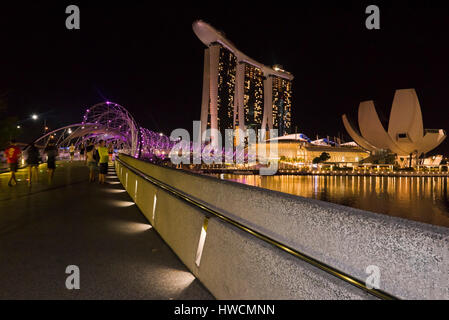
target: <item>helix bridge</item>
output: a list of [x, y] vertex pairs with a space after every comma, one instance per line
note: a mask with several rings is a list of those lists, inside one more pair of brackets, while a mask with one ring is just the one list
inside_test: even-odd
[[[86, 109], [81, 122], [65, 126], [49, 132], [35, 140], [34, 144], [41, 150], [45, 148], [51, 140], [56, 145], [60, 151], [60, 157], [68, 157], [68, 149], [73, 144], [78, 151], [82, 145], [96, 144], [101, 140], [105, 141], [107, 146], [112, 145], [115, 152], [127, 154], [136, 158], [149, 161], [167, 160], [174, 146], [178, 146], [177, 150], [181, 150], [190, 154], [193, 163], [198, 163], [198, 154], [202, 157], [205, 153], [216, 159], [222, 159], [224, 164], [230, 159], [241, 159], [245, 162], [251, 162], [256, 160], [254, 156], [248, 153], [247, 149], [243, 150], [222, 148], [218, 150], [212, 149], [207, 143], [198, 148], [190, 141], [170, 140], [170, 136], [141, 127], [128, 110], [119, 104], [109, 101], [105, 101], [94, 105]], [[220, 156], [215, 158], [215, 154], [221, 150]]]
[[170, 138], [163, 134], [155, 132], [140, 126], [126, 108], [114, 102], [106, 101], [97, 104], [85, 110], [85, 112], [81, 122], [62, 127], [47, 133], [33, 142], [40, 148], [45, 148], [51, 140], [54, 142], [60, 150], [67, 150], [72, 144], [78, 149], [83, 145], [95, 144], [102, 140], [108, 145], [112, 144], [116, 152], [124, 153], [134, 157], [148, 160], [157, 159], [166, 159], [175, 142], [170, 141]]

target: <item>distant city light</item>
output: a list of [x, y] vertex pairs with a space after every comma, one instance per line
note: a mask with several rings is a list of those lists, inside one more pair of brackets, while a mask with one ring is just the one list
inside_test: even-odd
[[22, 127], [19, 125], [17, 125], [17, 129], [20, 129]]
[[31, 118], [34, 120], [37, 120], [38, 119], [38, 115], [34, 114], [32, 116], [31, 114]]

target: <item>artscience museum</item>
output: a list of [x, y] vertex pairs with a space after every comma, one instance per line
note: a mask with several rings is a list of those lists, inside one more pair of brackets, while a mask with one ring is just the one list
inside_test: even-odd
[[358, 145], [375, 155], [388, 153], [396, 155], [398, 163], [403, 167], [407, 162], [411, 165], [417, 163], [418, 159], [437, 147], [443, 142], [446, 137], [446, 132], [442, 129], [424, 129], [420, 104], [415, 89], [403, 89], [401, 90], [396, 90], [393, 102], [388, 125], [388, 130], [385, 130], [379, 118], [373, 101], [366, 101], [360, 103], [358, 111], [358, 120], [359, 128], [357, 128], [350, 123], [346, 114], [342, 116], [343, 123], [348, 133]]

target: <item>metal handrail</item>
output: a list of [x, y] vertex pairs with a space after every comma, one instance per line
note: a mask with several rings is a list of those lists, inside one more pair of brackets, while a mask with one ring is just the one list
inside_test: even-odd
[[400, 299], [390, 294], [378, 289], [371, 289], [367, 287], [365, 283], [354, 277], [327, 264], [313, 258], [303, 253], [265, 235], [232, 219], [194, 199], [190, 196], [130, 166], [117, 157], [116, 160], [131, 171], [145, 180], [184, 201], [236, 227], [241, 230], [254, 236], [280, 249], [285, 252], [290, 254], [309, 264], [314, 266], [325, 272], [334, 276], [339, 279], [344, 281], [378, 298], [385, 300], [397, 300]]

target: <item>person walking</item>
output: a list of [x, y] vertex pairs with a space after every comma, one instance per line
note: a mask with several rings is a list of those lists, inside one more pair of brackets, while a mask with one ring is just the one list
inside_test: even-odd
[[109, 161], [112, 162], [114, 149], [113, 146], [113, 145], [111, 142], [108, 146]]
[[89, 169], [89, 182], [94, 182], [95, 180], [95, 172], [97, 169], [97, 162], [95, 158], [96, 149], [95, 148], [93, 144], [90, 145], [86, 147], [86, 159]]
[[11, 139], [10, 144], [5, 150], [5, 155], [7, 159], [7, 162], [9, 165], [10, 170], [11, 174], [8, 184], [8, 186], [12, 187], [13, 186], [12, 181], [14, 181], [16, 185], [17, 184], [16, 173], [18, 170], [18, 160], [22, 153], [20, 148], [16, 145], [16, 141], [13, 139]]
[[28, 186], [32, 186], [32, 181], [38, 182], [38, 169], [40, 158], [39, 149], [35, 146], [33, 141], [33, 143], [31, 143], [27, 151], [28, 176]]
[[99, 170], [100, 168], [99, 175], [99, 183], [104, 185], [105, 181], [105, 176], [107, 173], [108, 167], [109, 153], [108, 149], [105, 145], [105, 141], [100, 139], [99, 144], [98, 151], [100, 160], [99, 161]]
[[73, 162], [75, 150], [75, 146], [72, 144], [74, 143], [72, 143], [69, 148], [70, 158], [70, 162]]
[[52, 140], [50, 140], [47, 145], [48, 146], [44, 149], [47, 155], [47, 163], [48, 181], [50, 185], [53, 181], [54, 174], [56, 167], [56, 158], [58, 154], [57, 148], [55, 142]]
[[80, 159], [81, 161], [85, 161], [86, 159], [85, 160], [85, 155], [86, 149], [84, 144], [83, 142], [80, 146]]

